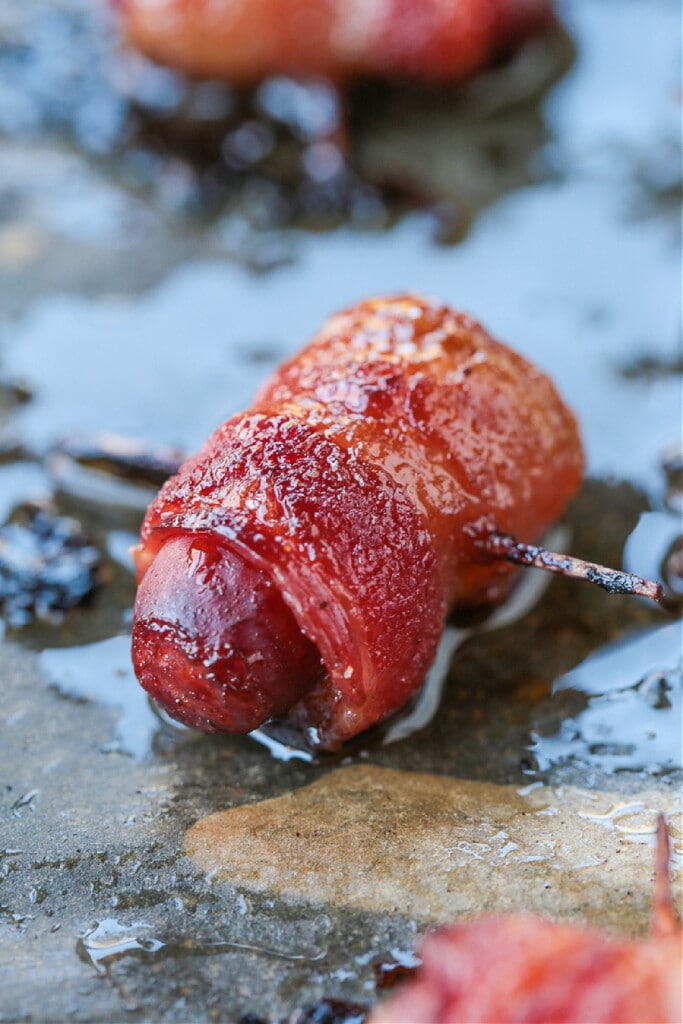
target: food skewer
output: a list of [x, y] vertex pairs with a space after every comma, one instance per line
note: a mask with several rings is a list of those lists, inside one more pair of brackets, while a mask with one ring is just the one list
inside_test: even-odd
[[673, 610], [676, 601], [666, 594], [662, 584], [647, 580], [635, 574], [618, 570], [572, 556], [548, 550], [540, 546], [518, 541], [513, 535], [492, 533], [478, 543], [479, 547], [494, 559], [503, 559], [520, 566], [539, 568], [571, 578], [585, 580], [612, 594], [641, 596], [649, 599], [667, 610]]

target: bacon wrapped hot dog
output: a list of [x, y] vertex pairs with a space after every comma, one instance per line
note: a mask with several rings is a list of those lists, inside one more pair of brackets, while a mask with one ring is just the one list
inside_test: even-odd
[[131, 44], [154, 59], [198, 77], [224, 79], [235, 84], [251, 85], [272, 74], [320, 75], [337, 82], [360, 76], [405, 77], [430, 82], [457, 81], [477, 71], [502, 52], [549, 23], [552, 16], [552, 0], [117, 0], [122, 12], [124, 33]]
[[482, 556], [480, 541], [496, 531], [533, 539], [559, 516], [581, 478], [582, 454], [575, 421], [546, 376], [490, 336], [471, 319], [440, 304], [409, 295], [365, 302], [332, 318], [308, 347], [278, 370], [260, 391], [252, 408], [229, 419], [163, 488], [146, 515], [135, 557], [139, 580], [133, 635], [133, 658], [139, 681], [171, 715], [203, 731], [250, 731], [268, 720], [283, 718], [308, 732], [320, 747], [333, 748], [400, 709], [423, 683], [449, 610], [501, 601], [509, 589], [511, 566]]

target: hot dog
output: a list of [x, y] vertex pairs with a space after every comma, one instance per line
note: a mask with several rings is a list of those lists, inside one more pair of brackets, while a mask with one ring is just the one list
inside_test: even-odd
[[486, 537], [510, 534], [533, 541], [560, 515], [580, 483], [583, 458], [576, 422], [547, 376], [495, 339], [473, 320], [437, 302], [407, 295], [364, 302], [331, 318], [307, 348], [279, 369], [260, 390], [251, 409], [229, 419], [162, 489], [146, 516], [134, 555], [139, 579], [133, 634], [133, 661], [141, 683], [171, 715], [202, 730], [247, 732], [268, 720], [285, 718], [320, 747], [331, 749], [399, 710], [420, 687], [433, 657], [449, 610], [501, 602], [510, 588], [513, 567], [481, 550]]

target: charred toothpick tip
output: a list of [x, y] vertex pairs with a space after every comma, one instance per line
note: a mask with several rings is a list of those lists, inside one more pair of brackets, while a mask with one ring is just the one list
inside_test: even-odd
[[493, 559], [503, 559], [522, 566], [540, 568], [573, 578], [586, 580], [613, 594], [630, 594], [648, 598], [668, 610], [672, 610], [672, 603], [661, 584], [647, 580], [633, 574], [616, 570], [572, 556], [546, 550], [539, 546], [519, 542], [511, 535], [492, 533], [480, 542], [480, 547]]

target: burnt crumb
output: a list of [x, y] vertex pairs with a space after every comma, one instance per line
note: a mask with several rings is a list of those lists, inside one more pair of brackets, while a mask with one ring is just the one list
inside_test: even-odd
[[673, 446], [663, 454], [661, 464], [666, 480], [666, 490], [665, 503], [667, 508], [676, 513], [683, 511], [683, 447], [677, 444]]
[[30, 402], [33, 396], [29, 388], [23, 383], [0, 379], [0, 461], [7, 461], [15, 458], [19, 458], [23, 455], [22, 446], [13, 432], [8, 429], [10, 418], [17, 408]]
[[101, 557], [98, 549], [86, 537], [79, 522], [73, 518], [57, 515], [46, 509], [25, 505], [16, 510], [9, 522], [0, 528], [0, 607], [9, 626], [13, 628], [24, 627], [35, 617], [59, 622], [64, 612], [80, 603], [96, 586]]
[[266, 344], [262, 344], [264, 345], [251, 347], [242, 353], [242, 358], [247, 362], [256, 365], [277, 365], [278, 361], [278, 353], [276, 347]]
[[158, 72], [138, 58], [133, 60], [137, 70], [138, 86], [122, 100], [125, 111], [120, 133], [110, 148], [109, 157], [125, 166], [126, 181], [137, 191], [152, 191], [165, 203], [193, 218], [210, 219], [225, 212], [236, 213], [257, 229], [273, 230], [292, 223], [333, 226], [346, 219], [375, 222], [378, 215], [383, 224], [385, 213], [379, 192], [361, 181], [351, 164], [344, 131], [343, 97], [334, 87], [320, 83], [301, 83], [282, 77], [268, 79], [256, 90], [235, 90], [219, 83], [192, 83], [169, 71], [163, 73], [169, 104], [162, 109], [148, 102], [144, 83]]
[[89, 435], [73, 435], [62, 439], [52, 450], [51, 459], [61, 456], [83, 467], [102, 471], [132, 482], [160, 487], [168, 478], [176, 473], [186, 457], [185, 453], [169, 446], [151, 444], [132, 438], [105, 433]]
[[0, 410], [7, 408], [11, 410], [15, 407], [21, 405], [26, 404], [32, 400], [33, 396], [31, 391], [26, 384], [22, 382], [0, 381]]
[[671, 593], [683, 598], [683, 536], [679, 536], [672, 544], [665, 555], [662, 568], [662, 574], [665, 582]]
[[384, 961], [373, 965], [376, 989], [384, 991], [395, 987], [395, 986], [413, 975], [418, 965], [417, 958], [414, 964], [401, 963], [395, 960]]
[[297, 1010], [291, 1015], [286, 1024], [362, 1024], [367, 1014], [367, 1008], [354, 1003], [335, 999], [323, 999], [318, 1002]]
[[657, 356], [644, 355], [625, 365], [621, 369], [622, 376], [628, 380], [633, 380], [647, 382], [658, 381], [677, 376], [683, 373], [683, 355], [672, 355], [669, 359]]
[[652, 708], [658, 710], [667, 710], [672, 708], [672, 702], [669, 695], [675, 687], [674, 678], [675, 670], [669, 673], [657, 671], [647, 674], [633, 689], [639, 692]]

